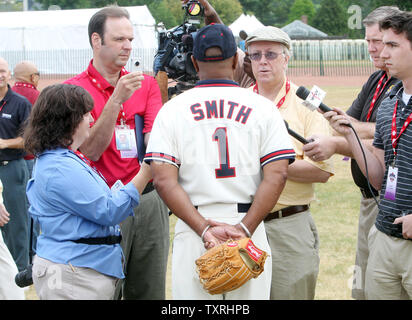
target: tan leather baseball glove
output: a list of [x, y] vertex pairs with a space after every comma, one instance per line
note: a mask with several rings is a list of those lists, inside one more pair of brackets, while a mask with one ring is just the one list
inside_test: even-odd
[[195, 261], [200, 281], [206, 291], [210, 294], [222, 294], [236, 289], [240, 287], [252, 278], [258, 277], [264, 271], [264, 264], [267, 256], [266, 252], [256, 247], [250, 238], [244, 238], [237, 241], [231, 240], [212, 248]]

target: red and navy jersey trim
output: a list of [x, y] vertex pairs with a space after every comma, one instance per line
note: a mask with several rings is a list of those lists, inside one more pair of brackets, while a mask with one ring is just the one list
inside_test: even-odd
[[179, 167], [181, 163], [180, 162], [178, 159], [170, 155], [164, 153], [156, 152], [145, 153], [144, 161], [147, 163], [149, 163], [152, 161], [161, 161], [169, 163]]
[[239, 87], [239, 84], [231, 80], [217, 79], [212, 79], [208, 80], [202, 80], [196, 83], [195, 87], [197, 88], [214, 87]]
[[262, 167], [267, 164], [271, 162], [280, 160], [285, 159], [289, 159], [289, 164], [293, 163], [296, 155], [293, 149], [283, 149], [285, 150], [281, 150], [274, 152], [270, 153], [261, 158], [260, 161]]

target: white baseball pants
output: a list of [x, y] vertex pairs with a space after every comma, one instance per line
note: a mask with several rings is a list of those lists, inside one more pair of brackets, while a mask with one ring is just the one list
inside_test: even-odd
[[[195, 260], [206, 252], [203, 242], [200, 238], [189, 226], [179, 219], [176, 224], [172, 255], [172, 297], [176, 300], [262, 300], [268, 300], [270, 296], [271, 277], [272, 263], [270, 258], [266, 259], [264, 270], [258, 278], [250, 280], [240, 288], [222, 295], [209, 295], [203, 288], [200, 282], [195, 266]], [[234, 225], [240, 222], [246, 213], [238, 213], [237, 204], [214, 204], [206, 206], [199, 206], [198, 210], [205, 218]], [[263, 223], [261, 223], [252, 236], [252, 240], [256, 246], [270, 254], [270, 248], [267, 240]]]

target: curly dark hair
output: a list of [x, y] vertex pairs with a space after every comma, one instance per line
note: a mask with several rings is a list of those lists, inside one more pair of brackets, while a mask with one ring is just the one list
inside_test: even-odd
[[37, 155], [49, 149], [55, 149], [59, 147], [65, 148], [71, 145], [73, 141], [72, 137], [85, 114], [93, 109], [94, 103], [93, 99], [87, 91], [81, 87], [67, 84], [54, 84], [43, 89], [33, 107], [23, 134], [25, 150], [33, 154]]

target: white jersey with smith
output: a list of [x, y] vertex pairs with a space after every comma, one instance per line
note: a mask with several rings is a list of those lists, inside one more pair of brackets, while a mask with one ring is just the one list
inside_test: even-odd
[[251, 203], [262, 178], [262, 167], [270, 162], [285, 159], [293, 161], [295, 154], [283, 120], [278, 110], [271, 101], [246, 89], [240, 88], [235, 82], [224, 80], [199, 81], [194, 88], [183, 93], [172, 99], [163, 106], [155, 119], [145, 157], [145, 162], [160, 161], [175, 165], [179, 170], [179, 182], [189, 196], [194, 206], [206, 205], [214, 203]]

